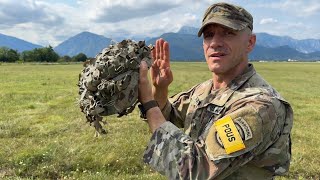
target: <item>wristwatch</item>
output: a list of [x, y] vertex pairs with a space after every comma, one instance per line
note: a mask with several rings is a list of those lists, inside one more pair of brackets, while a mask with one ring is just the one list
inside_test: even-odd
[[144, 119], [147, 119], [146, 116], [147, 111], [152, 108], [155, 107], [159, 107], [158, 103], [156, 102], [158, 101], [152, 100], [145, 103], [141, 104], [138, 105], [138, 106], [140, 110], [140, 117]]

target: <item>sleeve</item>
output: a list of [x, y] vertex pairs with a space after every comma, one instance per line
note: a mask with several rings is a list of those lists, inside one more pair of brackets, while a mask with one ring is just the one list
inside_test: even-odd
[[169, 98], [164, 108], [161, 110], [166, 120], [171, 122], [175, 125], [180, 128], [183, 128], [184, 126], [184, 122], [191, 100], [191, 98], [198, 85], [197, 85], [193, 87], [188, 91], [179, 93]]
[[[228, 117], [237, 128], [236, 130], [242, 139], [243, 147], [234, 149], [227, 152], [222, 139], [223, 134], [217, 132], [217, 127], [216, 123], [209, 128], [209, 132], [203, 141], [201, 137], [196, 141], [193, 140], [170, 122], [166, 122], [159, 127], [154, 133], [149, 143], [144, 155], [144, 162], [150, 165], [152, 168], [171, 179], [209, 179], [213, 178], [222, 179], [228, 176], [253, 159], [257, 155], [266, 150], [273, 142], [275, 137], [272, 134], [278, 134], [279, 128], [276, 123], [277, 119], [277, 111], [283, 111], [283, 104], [275, 108], [272, 103], [266, 102], [256, 104], [248, 103], [235, 110], [230, 111], [230, 113], [215, 122], [220, 122]], [[224, 131], [226, 137], [231, 136]], [[234, 133], [234, 129], [230, 132]], [[216, 136], [220, 134], [220, 138]]]
[[[238, 105], [242, 107], [235, 110], [231, 110], [227, 115], [216, 121], [212, 127], [210, 128], [205, 141], [206, 147], [206, 152], [210, 160], [215, 163], [216, 166], [223, 166], [226, 162], [229, 168], [223, 169], [220, 168], [220, 172], [215, 174], [214, 177], [218, 179], [222, 179], [228, 176], [249, 162], [254, 162], [255, 159], [266, 151], [270, 146], [276, 142], [283, 127], [284, 123], [284, 114], [286, 110], [285, 106], [277, 99], [273, 98], [265, 97], [261, 99], [249, 102], [242, 102]], [[263, 164], [254, 164], [258, 167], [263, 167]], [[234, 124], [234, 128], [230, 127]]]
[[193, 141], [190, 137], [186, 135], [178, 128], [170, 122], [167, 121], [158, 128], [154, 133], [152, 137], [144, 154], [143, 158], [145, 163], [149, 164], [153, 169], [166, 176], [170, 179], [207, 179], [209, 176], [209, 161], [206, 156], [205, 152], [197, 142]]

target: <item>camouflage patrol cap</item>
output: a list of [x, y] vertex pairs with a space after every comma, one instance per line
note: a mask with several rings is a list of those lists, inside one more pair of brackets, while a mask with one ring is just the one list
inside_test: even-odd
[[208, 8], [204, 14], [202, 22], [202, 25], [198, 33], [198, 37], [200, 37], [205, 27], [210, 24], [219, 24], [230, 28], [236, 30], [241, 30], [247, 27], [252, 30], [253, 30], [253, 18], [251, 14], [243, 8], [242, 7], [231, 4], [225, 3], [217, 3], [212, 5]]
[[[102, 121], [102, 116], [107, 116], [115, 114], [118, 114], [118, 117], [131, 113], [138, 101], [138, 91], [139, 69], [141, 61], [146, 61], [149, 68], [152, 63], [151, 53], [152, 45], [146, 46], [144, 41], [137, 42], [130, 40], [123, 40], [122, 42], [110, 45], [108, 48], [103, 49], [101, 53], [97, 54], [95, 58], [87, 61], [84, 65], [85, 66], [79, 75], [79, 83], [78, 81], [80, 99], [79, 100], [80, 109], [86, 116], [88, 122], [96, 124]], [[96, 129], [101, 133], [101, 126], [97, 125]]]

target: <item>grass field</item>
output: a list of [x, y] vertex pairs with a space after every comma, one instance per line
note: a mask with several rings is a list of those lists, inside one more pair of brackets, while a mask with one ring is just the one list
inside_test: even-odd
[[[106, 126], [108, 133], [105, 137], [94, 138], [94, 128], [88, 125], [77, 104], [78, 91], [77, 82], [79, 73], [82, 68], [81, 64], [65, 65], [8, 64], [0, 64], [0, 179], [167, 179], [153, 171], [142, 162], [142, 154], [151, 135], [146, 124], [139, 119], [138, 111], [136, 110], [131, 114], [120, 119], [113, 117], [108, 117]], [[292, 164], [288, 175], [278, 179], [320, 179], [320, 138], [317, 138], [319, 132], [320, 122], [320, 63], [254, 63], [256, 70], [292, 104], [294, 111], [294, 125], [292, 134], [293, 144], [293, 155]], [[186, 90], [195, 84], [211, 78], [210, 74], [205, 63], [173, 63], [174, 81], [170, 89], [171, 94]]]

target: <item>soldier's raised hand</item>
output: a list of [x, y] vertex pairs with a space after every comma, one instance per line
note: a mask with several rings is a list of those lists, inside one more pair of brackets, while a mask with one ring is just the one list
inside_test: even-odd
[[156, 41], [155, 48], [152, 52], [152, 55], [154, 62], [151, 68], [151, 74], [152, 84], [153, 84], [155, 88], [161, 88], [159, 89], [168, 88], [169, 84], [173, 81], [173, 77], [172, 72], [170, 68], [170, 60], [169, 43], [168, 43], [161, 38]]

